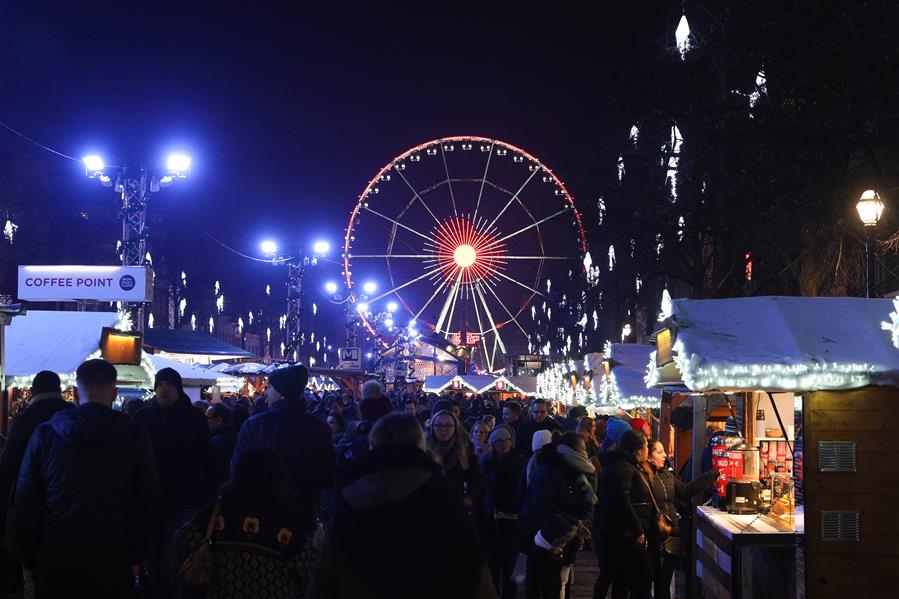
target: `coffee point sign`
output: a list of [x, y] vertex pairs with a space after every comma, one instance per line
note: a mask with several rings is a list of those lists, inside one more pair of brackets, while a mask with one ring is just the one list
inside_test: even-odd
[[71, 301], [84, 300], [136, 302], [148, 302], [152, 300], [152, 270], [144, 266], [94, 266], [72, 265], [49, 265], [45, 266], [18, 266], [18, 298], [22, 300], [35, 301]]

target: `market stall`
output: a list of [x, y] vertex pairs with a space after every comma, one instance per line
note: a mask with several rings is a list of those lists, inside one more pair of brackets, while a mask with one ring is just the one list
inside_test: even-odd
[[[657, 333], [657, 350], [650, 361], [648, 381], [655, 387], [679, 383], [689, 390], [693, 403], [693, 456], [698, 456], [707, 448], [706, 426], [711, 402], [725, 401], [735, 416], [736, 435], [718, 437], [712, 452], [726, 480], [717, 487], [715, 506], [696, 509], [693, 570], [704, 597], [889, 596], [894, 590], [882, 584], [899, 560], [893, 539], [898, 531], [894, 510], [899, 498], [894, 481], [899, 455], [895, 440], [899, 424], [892, 416], [899, 401], [899, 354], [881, 323], [890, 319], [891, 301], [848, 298], [759, 297], [721, 300], [673, 300], [668, 307], [665, 328]], [[702, 461], [693, 459], [693, 473], [698, 475]], [[862, 563], [866, 576], [857, 576]]]
[[189, 397], [192, 402], [202, 400], [202, 389], [208, 387], [213, 388], [213, 395], [217, 401], [220, 392], [237, 392], [244, 384], [243, 378], [234, 376], [184, 363], [157, 355], [150, 355], [149, 359], [156, 370], [164, 368], [171, 368], [178, 372], [182, 379], [185, 394]]
[[14, 318], [5, 333], [5, 353], [6, 397], [2, 404], [3, 416], [0, 420], [0, 429], [5, 432], [9, 416], [14, 413], [16, 404], [27, 396], [34, 375], [41, 370], [49, 370], [59, 374], [63, 388], [72, 399], [72, 390], [75, 385], [75, 371], [82, 361], [103, 356], [113, 362], [118, 373], [118, 386], [123, 389], [150, 388], [156, 370], [148, 355], [140, 351], [139, 337], [132, 334], [125, 316], [114, 312], [78, 312], [29, 310], [25, 315]]

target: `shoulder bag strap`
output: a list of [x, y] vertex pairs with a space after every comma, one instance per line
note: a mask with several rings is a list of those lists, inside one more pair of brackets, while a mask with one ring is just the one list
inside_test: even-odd
[[216, 520], [219, 513], [222, 501], [222, 497], [219, 495], [213, 509], [212, 514], [207, 525], [206, 533], [203, 542], [210, 544], [212, 543], [212, 533], [213, 535]]
[[652, 488], [645, 474], [640, 470], [639, 475], [643, 481], [648, 491], [652, 502], [655, 508], [657, 514], [661, 515], [665, 515], [661, 511], [653, 493]]

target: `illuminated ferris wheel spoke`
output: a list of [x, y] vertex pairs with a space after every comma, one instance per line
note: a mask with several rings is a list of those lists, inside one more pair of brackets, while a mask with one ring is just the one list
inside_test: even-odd
[[472, 220], [476, 221], [479, 208], [491, 160], [495, 143], [495, 141], [491, 142], [488, 153], [485, 169], [481, 180], [481, 184], [474, 212], [472, 216]]
[[353, 258], [373, 258], [377, 259], [384, 258], [391, 259], [395, 258], [400, 259], [421, 259], [430, 260], [434, 258], [432, 254], [349, 254], [348, 257]]
[[455, 282], [451, 291], [447, 297], [443, 306], [434, 331], [439, 334], [442, 330], [443, 324], [449, 309], [450, 304], [458, 290], [459, 285], [460, 285], [463, 273], [463, 269], [457, 268], [458, 273]]
[[517, 200], [519, 195], [533, 178], [541, 168], [534, 168], [530, 175], [516, 192], [505, 205], [493, 220], [488, 227], [488, 229], [493, 227], [499, 219], [513, 202]]
[[[413, 193], [415, 198], [421, 203], [438, 224], [440, 224], [440, 221], [433, 212], [423, 199], [398, 168], [394, 167], [394, 171], [400, 176], [409, 188]], [[406, 213], [404, 209], [403, 214]]]
[[508, 259], [519, 260], [572, 260], [572, 258], [559, 256], [541, 256], [537, 255], [527, 256], [519, 256], [503, 255], [502, 258], [504, 260]]
[[497, 242], [503, 242], [524, 232], [540, 225], [549, 220], [567, 212], [568, 208], [567, 206], [561, 210], [556, 212], [551, 215], [524, 227], [497, 240]]
[[506, 353], [505, 347], [503, 343], [497, 327], [488, 306], [482, 291], [479, 285], [475, 287], [475, 288], [484, 308], [484, 311], [491, 326], [495, 337], [494, 345], [491, 360], [491, 364], [494, 360], [497, 343], [503, 354]]
[[443, 278], [437, 287], [434, 292], [424, 305], [414, 314], [412, 320], [417, 321], [425, 310], [430, 304], [437, 296], [441, 292], [448, 282], [448, 280]]
[[529, 336], [525, 331], [521, 325], [517, 320], [516, 316], [513, 316], [510, 310], [500, 298], [489, 284], [485, 285], [486, 287], [494, 297], [510, 318], [516, 325], [525, 337]]
[[446, 324], [446, 332], [448, 336], [452, 331], [452, 320], [454, 315], [455, 307], [459, 297], [460, 293], [460, 287], [457, 285], [454, 290], [453, 296], [453, 300], [451, 305], [449, 315]]
[[363, 207], [363, 209], [384, 219], [392, 223], [397, 226], [402, 228], [421, 237], [426, 240], [430, 241], [429, 237], [383, 214], [368, 207]]
[[372, 303], [381, 299], [391, 294], [417, 282], [432, 275], [436, 272], [440, 271], [440, 267], [436, 267], [431, 270], [427, 271], [423, 274], [401, 285], [395, 287], [375, 297], [367, 299], [367, 303]]
[[472, 292], [471, 296], [475, 311], [476, 319], [478, 323], [479, 333], [481, 340], [482, 350], [484, 354], [488, 371], [493, 371], [492, 362], [489, 352], [487, 350], [486, 337], [478, 306], [476, 294]]
[[497, 269], [496, 274], [503, 278], [520, 286], [530, 291], [535, 294], [539, 295], [542, 297], [547, 298], [544, 294], [537, 290], [505, 274], [498, 270]]
[[446, 175], [446, 179], [448, 187], [453, 208], [453, 212], [454, 216], [458, 215], [451, 181], [449, 172], [443, 143], [440, 142], [441, 154]]

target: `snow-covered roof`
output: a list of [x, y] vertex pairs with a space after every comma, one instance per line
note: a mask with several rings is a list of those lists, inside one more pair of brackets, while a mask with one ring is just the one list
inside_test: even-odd
[[510, 377], [505, 377], [513, 388], [524, 394], [531, 396], [535, 395], [537, 391], [537, 377], [533, 376], [508, 376]]
[[461, 388], [477, 393], [492, 392], [496, 390], [496, 383], [501, 380], [506, 383], [507, 390], [526, 394], [532, 393], [531, 389], [536, 389], [536, 377], [510, 377], [491, 375], [431, 375], [426, 377], [423, 387], [424, 392], [440, 393], [447, 389], [451, 388], [454, 381], [458, 381]]
[[186, 364], [172, 359], [156, 355], [150, 355], [149, 358], [157, 370], [164, 368], [174, 368], [181, 376], [185, 387], [198, 387], [214, 385], [226, 382], [233, 383], [240, 383], [242, 386], [243, 380], [241, 377], [235, 377], [210, 369], [206, 369], [193, 365]]
[[[893, 344], [890, 332], [883, 330], [882, 323], [890, 318], [894, 306], [890, 300], [882, 299], [803, 297], [756, 297], [712, 300], [677, 299], [671, 301], [671, 320], [676, 327], [675, 362], [685, 385], [692, 391], [723, 390], [765, 390], [801, 391], [853, 389], [870, 385], [899, 386], [899, 352]], [[653, 361], [649, 366], [651, 380], [656, 369]]]
[[[13, 318], [5, 333], [6, 360], [5, 373], [9, 380], [9, 386], [29, 386], [34, 375], [41, 370], [49, 370], [59, 374], [63, 387], [74, 386], [74, 372], [82, 362], [92, 357], [99, 357], [101, 336], [103, 327], [124, 329], [129, 326], [117, 312], [44, 311], [30, 310], [25, 315]], [[144, 387], [151, 385], [155, 369], [144, 351], [140, 365], [116, 365], [120, 386], [133, 386]]]
[[119, 315], [114, 312], [78, 312], [29, 310], [26, 315], [13, 318], [5, 333], [6, 357], [5, 374], [11, 377], [31, 377], [41, 370], [48, 370], [58, 373], [71, 373], [93, 353], [99, 349], [103, 327], [115, 327], [119, 320]]
[[656, 389], [649, 388], [645, 382], [646, 372], [646, 366], [654, 349], [652, 346], [634, 343], [614, 343], [606, 346], [605, 358], [611, 361], [610, 375], [602, 377], [602, 395], [604, 403], [627, 409], [638, 407], [658, 407], [660, 403], [661, 391]]

